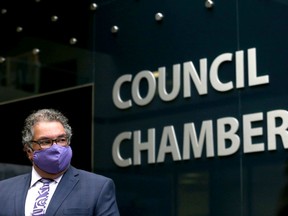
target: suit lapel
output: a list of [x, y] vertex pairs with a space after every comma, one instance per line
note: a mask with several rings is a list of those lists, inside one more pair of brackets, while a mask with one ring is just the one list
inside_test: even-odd
[[62, 204], [63, 202], [66, 198], [71, 192], [79, 180], [77, 176], [78, 174], [76, 171], [76, 169], [72, 167], [70, 167], [63, 176], [57, 187], [57, 188], [51, 200], [46, 212], [47, 215], [54, 215]]
[[30, 185], [31, 177], [31, 172], [30, 174], [24, 175], [23, 176], [24, 181], [18, 181], [20, 182], [24, 182], [13, 186], [15, 186], [15, 209], [16, 215], [21, 215], [21, 216], [25, 215], [25, 202], [28, 190]]

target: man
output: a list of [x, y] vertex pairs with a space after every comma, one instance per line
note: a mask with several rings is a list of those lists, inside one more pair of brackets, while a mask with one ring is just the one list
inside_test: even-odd
[[70, 146], [70, 142], [72, 135], [72, 131], [67, 119], [63, 114], [56, 110], [50, 109], [42, 109], [33, 113], [26, 118], [24, 128], [22, 132], [22, 142], [24, 146], [24, 150], [32, 164], [32, 172], [1, 181], [0, 182], [0, 216], [18, 216], [45, 215], [49, 216], [72, 215], [76, 215], [119, 216], [115, 195], [115, 189], [114, 182], [110, 179], [106, 177], [82, 170], [77, 169], [70, 165], [72, 154], [72, 150]]

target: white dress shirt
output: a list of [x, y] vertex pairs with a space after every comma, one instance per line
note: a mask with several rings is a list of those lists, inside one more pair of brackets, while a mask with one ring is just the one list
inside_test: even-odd
[[[25, 216], [31, 216], [33, 212], [33, 208], [34, 206], [35, 200], [38, 196], [38, 191], [42, 186], [44, 184], [40, 182], [41, 177], [36, 171], [33, 166], [32, 171], [32, 173], [30, 186], [26, 197], [25, 208]], [[54, 180], [54, 181], [50, 183], [49, 194], [48, 198], [46, 202], [46, 209], [43, 211], [45, 212], [55, 191], [63, 175], [61, 175], [61, 176], [55, 179]]]

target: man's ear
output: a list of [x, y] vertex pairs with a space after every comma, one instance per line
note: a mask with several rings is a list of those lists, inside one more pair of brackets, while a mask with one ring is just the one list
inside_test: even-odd
[[33, 150], [30, 145], [26, 144], [25, 143], [23, 148], [24, 152], [26, 152], [27, 156], [30, 161], [32, 161], [33, 157]]

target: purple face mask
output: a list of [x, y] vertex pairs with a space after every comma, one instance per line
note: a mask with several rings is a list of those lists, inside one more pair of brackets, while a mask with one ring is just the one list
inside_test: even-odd
[[35, 151], [33, 157], [33, 162], [42, 170], [48, 173], [55, 174], [59, 173], [65, 170], [69, 165], [71, 161], [72, 155], [72, 150], [70, 146], [65, 146], [65, 147], [57, 145], [58, 144], [54, 144], [49, 148]]

